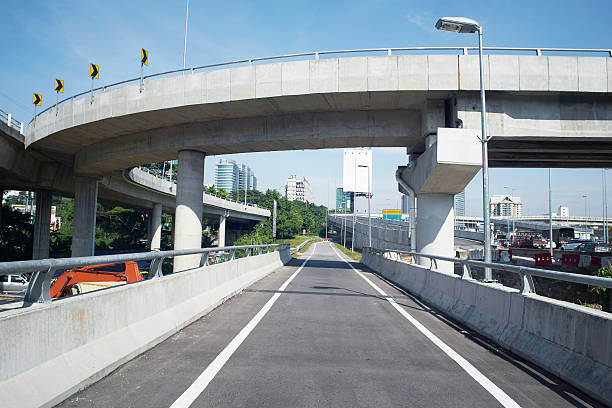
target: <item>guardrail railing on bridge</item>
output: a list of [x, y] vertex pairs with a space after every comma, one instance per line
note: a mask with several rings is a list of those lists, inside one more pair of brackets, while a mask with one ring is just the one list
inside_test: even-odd
[[173, 258], [177, 256], [202, 254], [200, 267], [236, 259], [237, 253], [246, 257], [278, 251], [289, 250], [289, 243], [277, 244], [250, 245], [163, 251], [155, 251], [143, 253], [137, 253], [81, 257], [5, 262], [0, 263], [0, 275], [13, 275], [33, 273], [24, 298], [24, 303], [45, 303], [51, 301], [50, 290], [54, 272], [58, 270], [75, 268], [94, 265], [115, 264], [133, 261], [151, 261], [149, 269], [149, 279], [162, 277], [162, 266], [164, 261], [169, 258]]
[[8, 113], [2, 110], [0, 110], [0, 121], [1, 121], [5, 123], [10, 127], [16, 129], [22, 134], [23, 134], [23, 130], [24, 126], [23, 122], [21, 122], [17, 120], [13, 117], [11, 113]]
[[447, 257], [425, 254], [417, 252], [388, 249], [381, 249], [366, 247], [362, 251], [371, 255], [382, 256], [394, 260], [399, 260], [402, 254], [411, 256], [410, 263], [414, 263], [415, 259], [419, 257], [429, 259], [430, 263], [430, 269], [438, 268], [437, 261], [445, 261], [463, 265], [461, 279], [472, 279], [472, 267], [490, 268], [496, 270], [517, 274], [520, 276], [521, 286], [520, 290], [522, 294], [531, 293], [535, 293], [535, 288], [533, 280], [533, 276], [557, 280], [607, 288], [612, 288], [612, 279], [602, 277], [563, 272], [513, 265]]
[[[251, 66], [254, 62], [269, 61], [283, 59], [297, 59], [307, 57], [312, 57], [317, 61], [322, 56], [363, 53], [361, 54], [381, 54], [390, 56], [398, 52], [421, 52], [426, 51], [443, 52], [447, 51], [468, 55], [470, 51], [477, 52], [479, 47], [438, 46], [440, 47], [407, 47], [385, 48], [354, 49], [321, 51], [315, 51], [245, 59], [173, 70], [133, 78], [90, 89], [71, 96], [59, 101], [57, 105], [52, 105], [38, 113], [34, 118], [63, 103], [87, 95], [92, 95], [96, 92], [101, 91], [105, 91], [109, 88], [161, 76], [188, 72], [192, 73], [199, 70], [218, 68], [235, 65], [247, 64]], [[532, 53], [538, 56], [545, 52], [565, 53], [574, 54], [607, 54], [607, 56], [612, 57], [612, 49], [593, 49], [559, 48], [513, 47], [483, 47], [483, 51], [499, 51], [519, 53]]]

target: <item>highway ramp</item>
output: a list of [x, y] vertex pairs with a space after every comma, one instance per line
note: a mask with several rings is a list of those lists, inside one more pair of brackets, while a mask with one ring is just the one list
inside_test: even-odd
[[60, 407], [313, 407], [457, 407], [512, 406], [531, 407], [600, 406], [590, 399], [555, 377], [507, 353], [387, 283], [357, 263], [348, 264], [328, 241], [311, 245], [304, 256], [279, 269], [204, 317], [157, 346], [126, 364], [102, 380], [64, 401]]

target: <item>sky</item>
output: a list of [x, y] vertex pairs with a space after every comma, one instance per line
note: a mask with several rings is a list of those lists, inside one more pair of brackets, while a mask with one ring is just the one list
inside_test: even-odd
[[[484, 26], [485, 45], [525, 47], [610, 48], [612, 43], [611, 0], [586, 0], [581, 2], [564, 0], [496, 1], [409, 1], [376, 0], [368, 1], [212, 1], [190, 0], [186, 63], [187, 67], [258, 57], [322, 50], [419, 46], [477, 46], [475, 36], [436, 31], [433, 27], [438, 17], [451, 15], [471, 17]], [[101, 76], [97, 86], [139, 76], [140, 47], [149, 50], [149, 64], [145, 73], [161, 72], [182, 67], [183, 59], [186, 1], [29, 1], [12, 1], [3, 11], [3, 23], [0, 27], [0, 48], [3, 52], [0, 68], [0, 108], [27, 123], [33, 116], [32, 91], [43, 94], [43, 109], [56, 101], [52, 83], [56, 77], [65, 80], [65, 97], [90, 89], [89, 62], [100, 65]], [[285, 179], [293, 174], [306, 177], [311, 182], [315, 203], [334, 206], [334, 186], [339, 186], [342, 178], [342, 149], [257, 153], [208, 157], [205, 166], [206, 183], [214, 183], [214, 163], [221, 157], [248, 163], [257, 176], [260, 190], [271, 188], [283, 191]], [[602, 216], [602, 169], [552, 169], [552, 206], [568, 205], [572, 215]], [[506, 194], [512, 187], [523, 202], [525, 215], [545, 214], [548, 207], [548, 169], [490, 169], [490, 194]], [[404, 148], [376, 148], [373, 153], [373, 210], [395, 207], [400, 198], [394, 178], [395, 168], [408, 162]], [[480, 172], [466, 188], [466, 210], [469, 216], [482, 214], [482, 178]], [[607, 173], [607, 191], [612, 191], [612, 170]], [[365, 209], [366, 202], [357, 202], [358, 209]]]

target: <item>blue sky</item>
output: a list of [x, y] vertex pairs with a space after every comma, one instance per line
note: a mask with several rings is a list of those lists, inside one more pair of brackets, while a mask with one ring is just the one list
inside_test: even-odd
[[[186, 66], [201, 65], [247, 58], [317, 50], [411, 46], [476, 45], [476, 37], [436, 31], [433, 26], [437, 18], [444, 15], [464, 15], [478, 20], [485, 29], [485, 45], [498, 46], [584, 48], [611, 48], [612, 30], [609, 20], [612, 10], [612, 0], [564, 1], [386, 1], [191, 1]], [[28, 122], [33, 114], [32, 91], [43, 93], [43, 108], [54, 103], [53, 78], [65, 79], [65, 97], [89, 88], [88, 63], [93, 62], [101, 66], [101, 85], [139, 76], [139, 48], [145, 47], [150, 53], [149, 74], [182, 67], [185, 14], [185, 1], [9, 1], [3, 11], [3, 23], [0, 27], [0, 49], [4, 50], [0, 70], [0, 109], [14, 114], [17, 119]], [[249, 164], [255, 171], [261, 188], [280, 188], [291, 173], [307, 177], [312, 184], [316, 202], [324, 204], [333, 199], [333, 185], [341, 180], [342, 150], [324, 150], [243, 154], [230, 157]], [[588, 214], [602, 215], [602, 178], [600, 169], [553, 169], [553, 206], [568, 205], [572, 214], [585, 215], [584, 194], [588, 195]], [[547, 211], [547, 169], [490, 169], [491, 194], [504, 194], [504, 186], [514, 187], [525, 203], [525, 214], [539, 214]], [[405, 149], [375, 149], [373, 169], [374, 210], [395, 205], [399, 196], [393, 174], [396, 167], [406, 162]], [[481, 178], [478, 174], [467, 188], [467, 214], [478, 215], [481, 211]], [[210, 157], [206, 164], [206, 182], [212, 182], [216, 157]], [[612, 182], [608, 181], [608, 191], [612, 191]]]

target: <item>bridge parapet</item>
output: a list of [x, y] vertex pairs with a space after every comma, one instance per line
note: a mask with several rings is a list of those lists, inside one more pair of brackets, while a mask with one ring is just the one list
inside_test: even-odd
[[[612, 314], [535, 294], [531, 276], [539, 276], [603, 287], [612, 288], [612, 279], [603, 278], [507, 265], [442, 257], [404, 251], [368, 248], [363, 251], [362, 262], [384, 277], [421, 298], [507, 349], [540, 366], [608, 405], [612, 405]], [[470, 270], [472, 266], [489, 267], [521, 274], [523, 290], [512, 289], [498, 284], [480, 282], [471, 278]], [[437, 262], [448, 262], [461, 263], [464, 268], [463, 276], [441, 272], [437, 268]], [[431, 263], [429, 268], [405, 261], [401, 254], [417, 257], [429, 259]]]
[[[190, 270], [140, 282], [119, 286], [45, 303], [35, 303], [28, 307], [5, 310], [0, 313], [0, 343], [11, 346], [0, 349], [0, 401], [2, 406], [29, 407], [53, 406], [77, 391], [107, 375], [122, 364], [154, 346], [215, 308], [229, 298], [291, 260], [288, 244], [190, 250], [209, 255], [212, 251], [228, 253], [230, 261], [208, 265]], [[91, 257], [86, 261], [76, 259], [36, 261], [58, 266], [85, 265], [111, 260], [117, 262], [124, 260], [157, 259], [189, 252], [166, 251], [154, 253], [117, 255], [110, 257]], [[30, 268], [32, 261], [0, 263], [0, 274], [22, 272]], [[252, 251], [251, 255], [236, 259], [232, 256], [239, 250]]]

